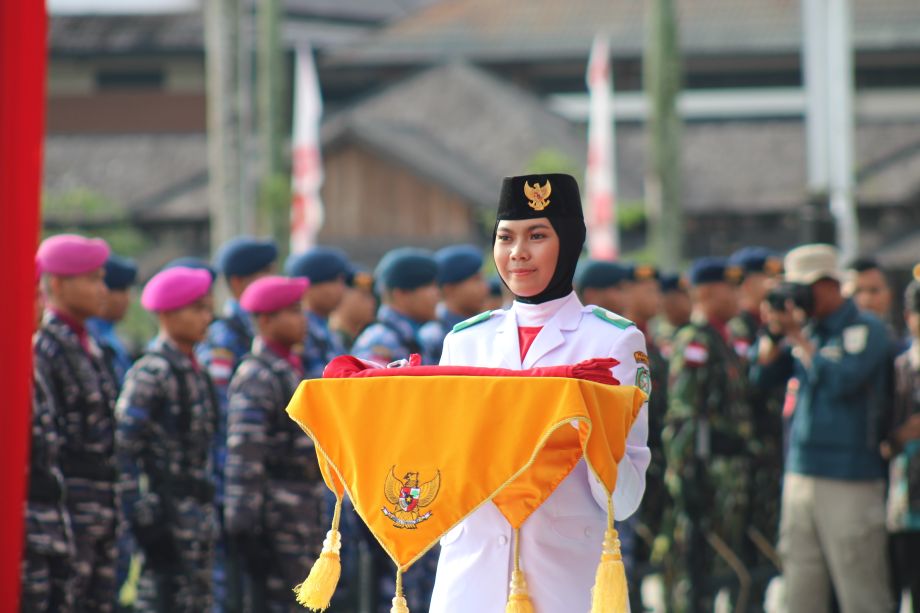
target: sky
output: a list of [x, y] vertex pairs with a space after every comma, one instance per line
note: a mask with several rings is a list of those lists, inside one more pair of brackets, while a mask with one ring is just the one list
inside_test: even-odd
[[93, 13], [134, 13], [167, 12], [193, 8], [198, 5], [198, 0], [47, 0], [49, 11], [54, 14]]

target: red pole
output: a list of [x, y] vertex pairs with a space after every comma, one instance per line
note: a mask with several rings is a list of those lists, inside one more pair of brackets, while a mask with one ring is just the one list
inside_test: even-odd
[[23, 509], [31, 411], [31, 335], [33, 327], [34, 259], [39, 232], [43, 140], [44, 136], [47, 20], [44, 0], [2, 0], [0, 4], [0, 211], [0, 248], [7, 266], [4, 276], [4, 299], [0, 301], [0, 338], [4, 339], [0, 357], [0, 387], [3, 391], [3, 406], [0, 412], [0, 590], [3, 612], [19, 611], [20, 561], [23, 539]]

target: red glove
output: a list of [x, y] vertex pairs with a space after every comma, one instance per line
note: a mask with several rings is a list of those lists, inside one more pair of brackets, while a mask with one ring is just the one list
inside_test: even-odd
[[386, 368], [347, 355], [335, 358], [325, 367], [323, 378], [347, 378], [385, 376], [489, 376], [522, 377], [561, 377], [582, 379], [610, 385], [620, 385], [619, 381], [612, 375], [611, 369], [620, 363], [614, 358], [597, 358], [586, 360], [574, 365], [552, 366], [521, 370], [460, 366], [424, 366], [418, 365], [417, 355], [410, 356], [409, 366]]

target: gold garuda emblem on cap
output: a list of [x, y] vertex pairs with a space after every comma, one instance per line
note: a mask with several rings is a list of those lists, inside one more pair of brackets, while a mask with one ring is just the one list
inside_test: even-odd
[[529, 200], [528, 205], [533, 209], [537, 211], [541, 211], [551, 204], [549, 198], [552, 190], [550, 182], [548, 178], [542, 187], [537, 181], [532, 188], [526, 180], [524, 186], [524, 194]]

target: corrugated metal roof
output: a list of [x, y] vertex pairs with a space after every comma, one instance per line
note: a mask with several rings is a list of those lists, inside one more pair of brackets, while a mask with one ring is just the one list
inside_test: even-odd
[[[609, 35], [614, 56], [640, 56], [642, 50], [647, 2], [640, 0], [445, 0], [394, 23], [371, 37], [338, 50], [327, 61], [332, 64], [390, 63], [435, 61], [460, 57], [476, 61], [558, 59], [568, 57], [586, 57], [593, 37], [600, 32]], [[678, 0], [681, 46], [686, 53], [700, 55], [736, 53], [780, 54], [798, 52], [801, 43], [800, 2], [796, 0]], [[853, 38], [857, 50], [920, 48], [920, 4], [914, 0], [853, 0]]]

